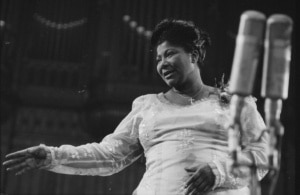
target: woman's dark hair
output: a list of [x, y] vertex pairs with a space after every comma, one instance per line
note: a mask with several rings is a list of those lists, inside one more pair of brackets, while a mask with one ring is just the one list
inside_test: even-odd
[[198, 64], [202, 65], [205, 57], [206, 51], [207, 46], [209, 46], [211, 42], [208, 33], [199, 29], [194, 23], [190, 21], [180, 20], [169, 19], [165, 19], [156, 25], [151, 38], [151, 44], [153, 48], [156, 48], [157, 46], [165, 41], [167, 41], [172, 44], [183, 47], [186, 52], [191, 52], [195, 50], [199, 52]]

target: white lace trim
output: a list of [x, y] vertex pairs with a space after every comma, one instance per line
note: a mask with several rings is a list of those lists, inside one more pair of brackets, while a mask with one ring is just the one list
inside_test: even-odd
[[216, 177], [215, 179], [215, 183], [213, 187], [212, 188], [213, 191], [214, 189], [223, 185], [225, 181], [225, 173], [224, 169], [222, 165], [219, 161], [215, 160], [214, 159], [210, 165], [212, 166], [213, 173], [214, 173]]

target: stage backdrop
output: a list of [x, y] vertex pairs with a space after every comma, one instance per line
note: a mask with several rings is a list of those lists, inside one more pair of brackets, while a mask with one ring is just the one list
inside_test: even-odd
[[[287, 14], [295, 20], [296, 9], [295, 0], [169, 0], [28, 0], [24, 1], [14, 0], [1, 0], [1, 7], [1, 150], [1, 165], [6, 153], [42, 143], [55, 146], [66, 144], [78, 145], [90, 142], [100, 142], [104, 136], [112, 132], [117, 125], [130, 110], [132, 101], [139, 95], [160, 92], [167, 89], [156, 73], [154, 55], [149, 40], [154, 25], [166, 17], [170, 18], [191, 20], [211, 35], [212, 45], [208, 51], [202, 74], [205, 83], [212, 85], [218, 84], [223, 74], [226, 82], [230, 76], [235, 43], [240, 16], [245, 10], [255, 10], [263, 12], [268, 16], [275, 13]], [[126, 169], [110, 177], [80, 176], [62, 175], [44, 171], [37, 171], [18, 176], [7, 172], [1, 167], [1, 194], [36, 195], [46, 194], [53, 195], [86, 194], [131, 194], [143, 175], [145, 159], [142, 157]], [[295, 187], [295, 95], [295, 54], [296, 49], [294, 32], [289, 97], [283, 104], [282, 121], [286, 131], [283, 140], [282, 166], [275, 195], [285, 194], [293, 195]], [[255, 85], [254, 94], [257, 98], [258, 109], [262, 115], [264, 101], [260, 96], [262, 64], [260, 62]]]

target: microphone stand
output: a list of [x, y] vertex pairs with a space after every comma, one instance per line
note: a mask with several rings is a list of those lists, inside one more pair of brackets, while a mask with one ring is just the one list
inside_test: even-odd
[[244, 134], [244, 132], [242, 128], [241, 117], [242, 110], [245, 104], [245, 96], [242, 96], [235, 94], [232, 97], [230, 107], [231, 117], [232, 121], [230, 123], [228, 130], [228, 144], [232, 162], [231, 163], [231, 172], [233, 175], [237, 175], [238, 171], [238, 169], [242, 167], [246, 167], [250, 168], [251, 172], [251, 179], [250, 183], [251, 195], [260, 195], [260, 185], [257, 176], [256, 172], [257, 168], [254, 163], [254, 158], [252, 155], [252, 163], [248, 164], [239, 162], [239, 158], [238, 157], [244, 147], [242, 142], [242, 138]]
[[288, 98], [288, 86], [291, 55], [291, 37], [293, 26], [293, 21], [289, 16], [282, 14], [273, 14], [268, 18], [265, 39], [265, 44], [264, 46], [265, 50], [261, 96], [266, 97], [264, 106], [265, 118], [267, 128], [266, 129], [270, 136], [268, 141], [269, 145], [267, 149], [269, 164], [268, 163], [269, 172], [266, 177], [266, 180], [268, 189], [267, 191], [268, 195], [273, 195], [280, 171], [281, 153], [282, 138], [284, 134], [284, 128], [280, 120], [280, 116], [282, 108], [282, 100]]
[[261, 195], [261, 186], [257, 174], [257, 169], [269, 169], [269, 172], [266, 176], [266, 180], [269, 185], [268, 191], [268, 195], [273, 195], [275, 187], [277, 182], [280, 169], [281, 153], [281, 149], [282, 137], [284, 133], [284, 128], [280, 121], [280, 116], [282, 108], [282, 99], [274, 99], [266, 98], [264, 107], [266, 124], [267, 126], [265, 130], [263, 130], [257, 141], [260, 140], [264, 133], [269, 133], [269, 138], [267, 151], [269, 163], [268, 165], [256, 165], [255, 163], [254, 156], [250, 153], [251, 158], [251, 163], [243, 163], [239, 162], [239, 154], [244, 147], [242, 142], [242, 138], [244, 134], [242, 127], [241, 120], [241, 113], [243, 108], [245, 104], [245, 97], [238, 95], [233, 95], [230, 106], [231, 116], [232, 120], [228, 129], [228, 141], [229, 149], [231, 156], [231, 171], [233, 175], [237, 175], [239, 168], [244, 167], [249, 167], [251, 175], [250, 184], [250, 195]]
[[266, 177], [267, 184], [268, 182], [269, 184], [268, 195], [272, 195], [274, 192], [275, 187], [277, 182], [280, 170], [281, 154], [282, 136], [283, 138], [284, 132], [284, 128], [280, 121], [280, 116], [282, 108], [282, 100], [280, 99], [276, 99], [266, 98], [264, 107], [265, 117], [267, 127], [267, 131], [268, 131], [270, 135], [269, 138], [268, 156], [269, 164], [269, 172]]
[[261, 96], [266, 97], [264, 106], [266, 127], [256, 141], [260, 141], [265, 133], [269, 133], [267, 150], [268, 160], [268, 165], [256, 164], [253, 154], [249, 151], [251, 163], [242, 163], [239, 159], [239, 154], [244, 148], [242, 140], [244, 132], [241, 119], [242, 108], [244, 107], [246, 96], [251, 94], [253, 81], [255, 75], [256, 65], [258, 58], [258, 54], [252, 51], [258, 51], [260, 41], [249, 43], [250, 37], [257, 37], [257, 40], [262, 40], [261, 33], [255, 33], [247, 29], [253, 29], [252, 25], [260, 23], [259, 31], [263, 30], [262, 27], [265, 21], [264, 15], [258, 12], [245, 12], [242, 16], [239, 31], [239, 36], [248, 38], [246, 39], [237, 39], [235, 54], [231, 76], [231, 84], [230, 91], [233, 95], [230, 106], [232, 116], [228, 130], [228, 144], [231, 157], [231, 173], [236, 176], [241, 172], [240, 168], [249, 168], [251, 173], [250, 188], [250, 195], [261, 195], [260, 184], [257, 173], [257, 169], [268, 169], [269, 171], [266, 177], [268, 184], [268, 195], [272, 195], [276, 185], [280, 169], [282, 139], [284, 132], [284, 128], [280, 121], [280, 116], [282, 108], [282, 100], [287, 98], [288, 89], [289, 65], [291, 58], [291, 36], [293, 25], [293, 21], [289, 16], [282, 14], [274, 14], [268, 18], [264, 46], [264, 65]]
[[[230, 124], [228, 130], [228, 142], [231, 159], [231, 173], [237, 177], [238, 171], [239, 173], [238, 169], [245, 167], [250, 169], [250, 174], [251, 178], [250, 183], [250, 194], [253, 195], [261, 195], [261, 188], [260, 183], [258, 177], [256, 173], [258, 168], [268, 168], [267, 166], [263, 165], [257, 165], [253, 162], [255, 162], [254, 156], [250, 152], [251, 163], [243, 163], [239, 162], [239, 153], [241, 153], [244, 148], [243, 144], [242, 139], [244, 135], [244, 131], [242, 127], [241, 118], [241, 116], [242, 110], [245, 104], [245, 96], [242, 96], [235, 94], [232, 97], [230, 106], [231, 118]], [[262, 134], [265, 132], [263, 130]], [[260, 137], [262, 136], [261, 134]]]

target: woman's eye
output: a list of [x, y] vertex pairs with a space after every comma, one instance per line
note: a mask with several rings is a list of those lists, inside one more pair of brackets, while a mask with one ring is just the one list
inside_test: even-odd
[[168, 57], [172, 56], [174, 53], [175, 52], [169, 52], [165, 55]]

